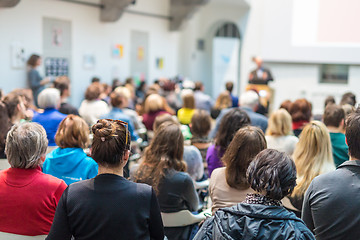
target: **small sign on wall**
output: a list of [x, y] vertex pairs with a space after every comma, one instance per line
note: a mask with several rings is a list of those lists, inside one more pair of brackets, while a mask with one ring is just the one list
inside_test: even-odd
[[112, 57], [115, 58], [123, 58], [124, 52], [124, 48], [122, 44], [114, 44], [112, 47]]
[[11, 45], [11, 64], [12, 68], [19, 69], [24, 68], [26, 59], [25, 58], [25, 50], [23, 46], [20, 42], [13, 42]]

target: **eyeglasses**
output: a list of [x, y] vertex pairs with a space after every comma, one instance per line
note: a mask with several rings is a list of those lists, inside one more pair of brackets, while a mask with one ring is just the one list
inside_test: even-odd
[[126, 141], [125, 142], [126, 146], [129, 148], [130, 143], [129, 138], [130, 133], [129, 132], [128, 127], [128, 123], [120, 120], [109, 119], [105, 119], [105, 120], [116, 123], [119, 126], [121, 126], [125, 128]]

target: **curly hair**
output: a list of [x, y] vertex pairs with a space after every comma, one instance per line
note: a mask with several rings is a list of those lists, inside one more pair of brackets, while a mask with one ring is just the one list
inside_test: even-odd
[[256, 191], [260, 193], [266, 192], [266, 196], [276, 200], [280, 200], [284, 197], [292, 193], [293, 190], [296, 185], [296, 168], [294, 163], [292, 159], [286, 154], [273, 149], [265, 149], [256, 155], [255, 159], [250, 163], [246, 176], [251, 188]]

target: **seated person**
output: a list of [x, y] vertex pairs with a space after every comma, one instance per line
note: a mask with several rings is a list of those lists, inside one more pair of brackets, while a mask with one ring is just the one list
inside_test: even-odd
[[87, 148], [89, 144], [89, 129], [87, 124], [81, 117], [70, 114], [61, 122], [55, 136], [55, 142], [59, 147], [55, 149], [46, 156], [46, 159], [43, 165], [43, 172], [64, 180], [68, 185], [75, 182], [92, 178], [96, 176], [98, 172], [98, 165], [92, 158], [87, 156], [83, 149]]
[[57, 204], [63, 192], [67, 187], [64, 181], [41, 172], [40, 164], [45, 160], [45, 155], [48, 144], [45, 131], [43, 127], [36, 123], [15, 124], [8, 133], [6, 143], [6, 154], [11, 168], [1, 171], [0, 172], [0, 232], [4, 232], [22, 235], [34, 236], [39, 235], [47, 235], [52, 224]]
[[329, 131], [330, 135], [333, 156], [336, 167], [340, 165], [349, 159], [348, 152], [348, 147], [346, 143], [345, 134], [345, 126], [344, 128], [345, 122], [345, 113], [342, 107], [334, 104], [329, 104], [325, 109], [323, 117], [323, 121]]
[[241, 201], [245, 200], [246, 194], [253, 193], [246, 179], [246, 170], [256, 154], [266, 148], [266, 141], [263, 132], [259, 128], [251, 126], [247, 126], [238, 130], [228, 147], [222, 159], [225, 165], [225, 167], [215, 169], [211, 177], [209, 187], [210, 195], [212, 202], [212, 212], [213, 214], [220, 208], [232, 206]]
[[59, 202], [52, 227], [47, 239], [52, 240], [91, 239], [101, 240], [110, 239], [164, 239], [163, 226], [158, 203], [155, 193], [150, 186], [143, 184], [139, 184], [126, 180], [123, 176], [123, 169], [129, 157], [130, 151], [130, 136], [125, 123], [117, 120], [111, 121], [103, 119], [97, 122], [92, 128], [94, 136], [92, 147], [92, 158], [99, 164], [99, 175], [94, 178], [78, 182], [72, 184], [66, 189]]
[[247, 181], [250, 186], [256, 193], [248, 194], [244, 201], [234, 206], [218, 210], [213, 217], [207, 219], [195, 237], [194, 240], [227, 239], [275, 239], [279, 240], [298, 239], [315, 239], [312, 233], [305, 225], [302, 220], [296, 217], [294, 213], [290, 212], [283, 207], [280, 200], [292, 192], [296, 184], [296, 169], [293, 160], [285, 154], [272, 149], [265, 149], [258, 154], [250, 164], [246, 175]]
[[179, 122], [186, 125], [190, 124], [192, 116], [194, 115], [195, 109], [195, 99], [192, 90], [185, 89], [182, 93], [182, 98], [183, 104], [182, 108], [178, 110], [177, 115]]

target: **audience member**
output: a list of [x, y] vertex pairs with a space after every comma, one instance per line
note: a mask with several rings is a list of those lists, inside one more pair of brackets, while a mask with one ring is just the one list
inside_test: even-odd
[[221, 111], [221, 110], [229, 108], [232, 106], [232, 102], [231, 97], [228, 91], [223, 91], [225, 92], [220, 93], [214, 104], [213, 108], [211, 110], [211, 117], [214, 119], [216, 119], [219, 115]]
[[26, 114], [26, 108], [24, 102], [24, 97], [23, 97], [16, 92], [14, 91], [8, 94], [3, 98], [3, 102], [6, 106], [7, 110], [7, 114], [12, 125], [19, 123], [20, 123], [21, 120], [25, 118]]
[[211, 176], [209, 188], [212, 205], [212, 213], [214, 214], [219, 208], [230, 207], [236, 204], [236, 203], [244, 201], [248, 193], [253, 193], [253, 190], [251, 190], [246, 178], [246, 171], [250, 163], [257, 154], [266, 148], [266, 141], [263, 132], [259, 128], [251, 126], [241, 128], [237, 131], [233, 139], [229, 145], [222, 159], [225, 167], [215, 169]]
[[292, 127], [292, 120], [290, 114], [284, 109], [278, 109], [272, 113], [269, 119], [268, 127], [266, 133], [267, 147], [271, 149], [275, 149], [281, 152], [284, 152], [290, 156], [293, 154], [296, 145], [299, 141], [297, 137], [293, 136]]
[[136, 141], [140, 138], [139, 137], [135, 130], [134, 125], [130, 117], [124, 113], [122, 109], [124, 108], [126, 103], [127, 103], [126, 96], [119, 91], [115, 91], [110, 94], [110, 99], [112, 107], [111, 111], [110, 112], [106, 114], [101, 116], [101, 118], [119, 120], [126, 122], [128, 126], [132, 141]]
[[43, 172], [49, 174], [65, 181], [68, 185], [75, 182], [95, 177], [98, 172], [98, 165], [92, 158], [87, 156], [83, 149], [87, 148], [90, 142], [89, 137], [90, 132], [87, 123], [81, 118], [79, 116], [70, 114], [61, 122], [55, 136], [55, 141], [58, 147], [48, 154], [47, 153], [46, 159], [43, 165]]
[[248, 168], [246, 176], [248, 184], [257, 193], [248, 194], [245, 200], [235, 206], [218, 210], [213, 217], [207, 219], [195, 237], [194, 240], [227, 239], [282, 239], [286, 240], [293, 239], [315, 239], [311, 232], [300, 219], [283, 207], [280, 200], [292, 192], [296, 184], [296, 168], [291, 158], [287, 155], [272, 149], [265, 149], [257, 155]]
[[0, 103], [0, 159], [2, 159], [6, 158], [5, 152], [5, 148], [6, 136], [11, 127], [12, 123], [11, 125], [10, 119], [8, 115], [8, 111], [6, 106], [1, 100]]
[[223, 166], [223, 164], [220, 159], [221, 159], [225, 152], [225, 151], [232, 140], [237, 130], [245, 126], [250, 125], [250, 119], [246, 112], [238, 108], [234, 108], [228, 112], [222, 119], [219, 129], [215, 138], [215, 144], [211, 145], [208, 149], [206, 158], [209, 174], [210, 177], [212, 172], [215, 169]]
[[340, 106], [343, 108], [345, 115], [345, 120], [351, 113], [355, 112], [355, 107], [349, 104], [345, 104]]
[[297, 145], [294, 152], [293, 157], [297, 171], [297, 184], [290, 198], [292, 205], [301, 212], [305, 192], [308, 188], [312, 180], [317, 176], [335, 170], [335, 167], [332, 155], [330, 138], [329, 133], [324, 124], [318, 121], [312, 121], [304, 127]]
[[286, 100], [282, 102], [280, 106], [280, 110], [282, 108], [286, 110], [286, 111], [290, 113], [290, 107], [292, 103], [290, 100]]
[[78, 110], [73, 106], [67, 102], [67, 100], [70, 95], [70, 79], [66, 76], [59, 76], [61, 77], [57, 77], [54, 82], [54, 88], [58, 89], [60, 91], [60, 95], [61, 103], [58, 111], [64, 114], [70, 114], [79, 115]]
[[352, 93], [352, 92], [348, 92], [344, 94], [343, 94], [342, 98], [340, 102], [340, 106], [341, 105], [349, 104], [352, 105], [354, 108], [356, 104], [356, 98], [355, 94]]
[[136, 97], [142, 101], [144, 100], [147, 89], [147, 85], [145, 81], [144, 81], [140, 82], [140, 83], [137, 89], [136, 90]]
[[40, 56], [35, 54], [32, 54], [28, 60], [27, 62], [28, 68], [27, 77], [28, 83], [33, 93], [33, 97], [35, 101], [35, 105], [38, 106], [38, 101], [37, 103], [39, 93], [44, 89], [45, 89], [45, 85], [50, 82], [50, 78], [45, 78], [43, 79], [40, 75], [37, 69], [42, 63], [42, 60]]
[[155, 118], [159, 115], [166, 113], [171, 114], [164, 110], [165, 107], [163, 98], [160, 95], [156, 94], [151, 94], [146, 98], [144, 108], [145, 113], [143, 115], [143, 122], [145, 126], [148, 130], [153, 130], [153, 125]]
[[342, 107], [334, 104], [329, 104], [325, 109], [323, 117], [323, 121], [326, 126], [329, 130], [332, 148], [333, 157], [334, 161], [336, 167], [340, 165], [349, 159], [348, 152], [348, 147], [346, 143], [345, 134], [345, 113]]
[[196, 82], [195, 85], [194, 91], [195, 105], [197, 109], [202, 109], [207, 111], [210, 113], [213, 103], [213, 102], [210, 96], [204, 93], [204, 86], [202, 82]]
[[335, 99], [333, 96], [329, 96], [325, 99], [324, 106], [326, 109], [327, 105], [332, 104], [336, 104]]
[[232, 93], [234, 84], [232, 83], [234, 82], [229, 81], [227, 82], [226, 82], [225, 86], [227, 91], [229, 92], [231, 99], [232, 103], [232, 107], [238, 107], [239, 103], [237, 102], [239, 101], [238, 97], [234, 96]]
[[152, 188], [144, 184], [137, 184], [129, 181], [123, 178], [123, 168], [128, 160], [130, 152], [130, 136], [125, 125], [119, 121], [109, 121], [104, 119], [99, 121], [91, 128], [94, 135], [92, 150], [92, 157], [99, 165], [99, 175], [91, 179], [71, 184], [65, 191], [60, 200], [55, 216], [53, 225], [47, 239], [55, 240], [76, 239], [118, 239], [120, 235], [122, 239], [164, 239], [163, 228], [159, 207], [155, 193]]
[[305, 195], [302, 214], [302, 218], [310, 230], [314, 231], [316, 239], [357, 239], [360, 235], [360, 204], [359, 206], [360, 196], [358, 193], [360, 185], [359, 179], [360, 175], [360, 113], [357, 111], [349, 116], [346, 121], [345, 130], [345, 134], [349, 150], [350, 161], [347, 161], [339, 166], [335, 171], [324, 174], [314, 178], [307, 190]]
[[106, 103], [100, 99], [100, 95], [102, 91], [101, 86], [100, 84], [95, 82], [90, 85], [87, 89], [85, 93], [85, 100], [83, 100], [80, 106], [79, 111], [81, 117], [86, 121], [89, 126], [91, 126], [97, 122], [97, 121], [102, 115], [107, 114], [110, 110], [107, 103]]
[[269, 81], [273, 81], [273, 78], [271, 73], [269, 69], [263, 67], [263, 61], [261, 57], [257, 56], [252, 59], [256, 65], [256, 69], [250, 72], [249, 77], [249, 84], [254, 84], [267, 85]]
[[[143, 161], [140, 165], [135, 175], [135, 181], [149, 184], [154, 187], [157, 194], [161, 211], [166, 213], [177, 212], [183, 210], [188, 210], [192, 212], [198, 210], [198, 205], [199, 201], [191, 178], [186, 172], [186, 164], [183, 159], [184, 139], [180, 129], [177, 124], [171, 123], [162, 123], [157, 130], [149, 146], [145, 151]], [[188, 239], [192, 226], [184, 227], [165, 227], [165, 234], [168, 239]]]
[[33, 118], [33, 122], [36, 122], [40, 124], [44, 127], [49, 141], [48, 143], [50, 147], [56, 146], [55, 139], [55, 135], [57, 130], [60, 123], [67, 115], [60, 113], [57, 109], [60, 104], [60, 91], [54, 88], [47, 88], [40, 93], [38, 97], [38, 103], [40, 108], [44, 109], [44, 113], [35, 114]]
[[195, 111], [195, 100], [194, 95], [192, 90], [183, 90], [182, 95], [183, 106], [182, 108], [178, 110], [177, 115], [178, 119], [181, 124], [190, 124], [191, 120], [192, 117]]
[[298, 99], [290, 105], [290, 107], [289, 112], [292, 118], [292, 124], [293, 124], [292, 128], [295, 136], [299, 137], [300, 134], [305, 125], [310, 122], [310, 121], [312, 114], [312, 107], [310, 102], [303, 98], [304, 99]]
[[40, 164], [45, 160], [45, 155], [48, 144], [45, 131], [43, 127], [36, 123], [23, 123], [14, 125], [8, 133], [6, 141], [6, 155], [11, 168], [4, 170], [0, 172], [0, 231], [15, 234], [32, 236], [39, 235], [47, 235], [52, 224], [57, 204], [62, 194], [66, 187], [64, 181], [41, 172]]

